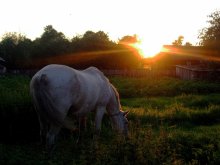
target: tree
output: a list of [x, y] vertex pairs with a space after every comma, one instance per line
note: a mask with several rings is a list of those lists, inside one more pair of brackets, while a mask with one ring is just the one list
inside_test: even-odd
[[[109, 36], [105, 33], [102, 31], [95, 32], [91, 31], [87, 31], [82, 37], [80, 41], [81, 50], [86, 51], [104, 50], [111, 48], [111, 47], [113, 43], [109, 40]], [[75, 38], [75, 41], [77, 41], [77, 38]]]
[[120, 50], [124, 50], [119, 54], [118, 58], [120, 59], [120, 62], [123, 67], [124, 68], [128, 69], [132, 68], [136, 68], [140, 67], [141, 63], [141, 56], [138, 50], [132, 45], [139, 42], [138, 36], [137, 35], [129, 36], [131, 35], [127, 35], [118, 40], [118, 47]]
[[125, 36], [120, 39], [119, 40], [119, 44], [128, 44], [126, 45], [133, 44], [139, 42], [137, 35], [129, 36], [131, 35], [127, 35]]
[[182, 46], [184, 38], [184, 36], [180, 35], [177, 40], [176, 39], [173, 43], [172, 41], [172, 45], [177, 46]]
[[184, 46], [189, 47], [193, 45], [189, 42], [186, 42]]
[[69, 52], [69, 47], [70, 45], [68, 39], [66, 39], [65, 35], [61, 32], [56, 31], [52, 26], [53, 25], [49, 25], [44, 28], [44, 32], [41, 36], [41, 37], [36, 39], [34, 42], [34, 47], [35, 45], [33, 52], [34, 50], [33, 54], [36, 56], [47, 56], [64, 54], [68, 52]]
[[216, 11], [208, 15], [209, 20], [206, 22], [210, 25], [200, 30], [198, 38], [200, 39], [200, 43], [198, 43], [202, 46], [205, 46], [215, 48], [220, 48], [220, 11]]
[[71, 39], [71, 44], [70, 42], [71, 47], [70, 45], [70, 51], [71, 53], [75, 52], [79, 52], [81, 50], [80, 46], [80, 42], [82, 37], [79, 35], [76, 36]]
[[[12, 69], [23, 68], [31, 68], [35, 67], [38, 68], [49, 63], [57, 62], [58, 63], [67, 63], [71, 65], [75, 63], [80, 67], [84, 67], [94, 65], [101, 68], [118, 68], [124, 69], [135, 68], [139, 67], [140, 60], [140, 56], [135, 48], [128, 44], [120, 44], [123, 43], [134, 43], [138, 42], [137, 36], [126, 36], [121, 39], [119, 44], [116, 43], [110, 40], [108, 34], [101, 31], [95, 32], [91, 31], [87, 31], [84, 35], [78, 35], [74, 37], [70, 40], [67, 39], [63, 33], [56, 30], [50, 25], [49, 25], [44, 28], [43, 34], [38, 38], [33, 41], [27, 38], [23, 35], [16, 33], [8, 33], [3, 36], [0, 45], [0, 56], [7, 62], [7, 67]], [[70, 59], [69, 56], [74, 57], [71, 55], [77, 56], [75, 61]], [[76, 63], [78, 58], [80, 62], [80, 55], [82, 55], [82, 63]], [[82, 52], [87, 52], [85, 57]]]
[[5, 59], [7, 67], [10, 68], [16, 68], [20, 66], [24, 61], [29, 60], [29, 59], [31, 55], [32, 45], [32, 41], [25, 36], [21, 34], [15, 33], [6, 33], [2, 38], [2, 40], [0, 44], [0, 56], [4, 59]]

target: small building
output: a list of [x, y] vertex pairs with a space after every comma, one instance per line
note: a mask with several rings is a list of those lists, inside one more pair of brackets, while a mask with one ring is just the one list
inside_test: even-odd
[[220, 79], [220, 69], [213, 69], [205, 68], [200, 66], [186, 65], [176, 65], [176, 77], [178, 77], [185, 80], [209, 80], [216, 79], [214, 80]]

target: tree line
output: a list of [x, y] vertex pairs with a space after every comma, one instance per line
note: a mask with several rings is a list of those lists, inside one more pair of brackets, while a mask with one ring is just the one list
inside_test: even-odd
[[103, 69], [112, 68], [124, 69], [135, 68], [140, 64], [140, 56], [137, 50], [124, 44], [123, 45], [124, 41], [130, 42], [130, 38], [135, 39], [136, 36], [125, 36], [120, 39], [118, 43], [114, 42], [110, 40], [108, 34], [102, 31], [95, 32], [91, 31], [87, 31], [82, 35], [75, 36], [69, 40], [62, 32], [58, 32], [52, 25], [49, 25], [44, 28], [44, 31], [42, 35], [34, 40], [33, 41], [24, 35], [16, 33], [8, 33], [4, 34], [0, 43], [0, 56], [6, 61], [6, 65], [8, 69], [27, 68], [38, 68], [50, 63], [61, 63], [70, 65], [74, 67], [80, 68], [84, 68], [92, 65]]
[[[49, 25], [44, 28], [44, 33], [33, 41], [24, 35], [16, 33], [7, 33], [2, 36], [2, 40], [0, 42], [0, 57], [6, 61], [7, 68], [15, 69], [16, 68], [39, 68], [50, 63], [59, 63], [66, 64], [78, 68], [85, 68], [92, 65], [104, 69], [124, 69], [137, 68], [141, 66], [141, 57], [137, 50], [127, 45], [137, 42], [137, 36], [123, 36], [117, 43], [110, 40], [108, 34], [102, 31], [95, 32], [91, 31], [87, 31], [82, 35], [77, 35], [70, 39], [67, 38], [62, 32], [58, 32], [52, 25]], [[215, 11], [208, 16], [208, 26], [201, 29], [198, 35], [200, 41], [198, 45], [205, 48], [214, 50], [215, 55], [220, 55], [220, 11]], [[187, 42], [183, 45], [184, 36], [180, 36], [171, 44], [177, 46], [192, 46], [191, 42]]]

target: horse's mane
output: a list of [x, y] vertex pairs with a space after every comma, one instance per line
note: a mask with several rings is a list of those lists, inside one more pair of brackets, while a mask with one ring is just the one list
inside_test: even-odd
[[112, 89], [116, 97], [116, 98], [118, 105], [120, 111], [121, 109], [121, 107], [119, 93], [118, 94], [117, 89], [110, 83]]

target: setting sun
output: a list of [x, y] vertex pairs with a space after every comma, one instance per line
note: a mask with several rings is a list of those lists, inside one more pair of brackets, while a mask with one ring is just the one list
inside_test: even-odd
[[134, 47], [139, 51], [140, 55], [144, 58], [154, 57], [156, 55], [160, 52], [162, 48], [162, 44], [158, 43], [150, 43], [144, 42], [144, 40], [139, 39], [139, 41], [137, 43], [133, 44], [133, 48]]

